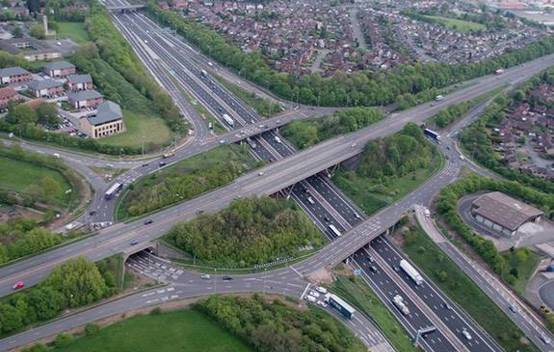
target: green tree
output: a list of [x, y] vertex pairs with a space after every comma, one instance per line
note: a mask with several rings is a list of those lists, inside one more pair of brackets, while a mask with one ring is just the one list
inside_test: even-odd
[[19, 104], [10, 109], [7, 116], [7, 119], [10, 123], [23, 125], [28, 124], [36, 124], [38, 120], [38, 117], [35, 111], [29, 105], [25, 104]]
[[14, 307], [8, 304], [0, 303], [0, 324], [3, 333], [9, 333], [19, 329], [23, 326], [23, 321], [21, 313]]
[[60, 123], [60, 119], [58, 115], [56, 105], [53, 103], [44, 103], [39, 105], [36, 109], [36, 113], [38, 117], [38, 123], [48, 126], [56, 126]]
[[49, 276], [45, 283], [46, 285], [50, 286], [62, 294], [69, 307], [76, 307], [85, 305], [96, 301], [104, 297], [107, 292], [107, 287], [98, 269], [95, 264], [88, 261], [84, 257], [80, 257], [68, 261], [55, 269]]
[[44, 27], [39, 23], [35, 23], [37, 24], [32, 25], [29, 32], [31, 36], [32, 36], [38, 39], [44, 39], [45, 37]]

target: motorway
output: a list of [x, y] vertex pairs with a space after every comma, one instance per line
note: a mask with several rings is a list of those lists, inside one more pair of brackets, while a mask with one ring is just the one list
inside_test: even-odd
[[[336, 222], [337, 227], [346, 230], [351, 226], [355, 226], [313, 257], [294, 266], [290, 271], [307, 276], [323, 267], [332, 266], [342, 261], [395, 223], [399, 216], [416, 203], [427, 204], [438, 189], [456, 178], [458, 166], [453, 163], [409, 196], [367, 220], [361, 219], [358, 211], [345, 205], [339, 206], [341, 195], [321, 176], [309, 177], [359, 153], [367, 141], [398, 131], [407, 121], [420, 122], [451, 104], [475, 97], [506, 83], [520, 82], [530, 75], [551, 64], [554, 58], [550, 56], [527, 64], [523, 67], [507, 70], [503, 76], [482, 78], [479, 84], [454, 93], [435, 105], [427, 104], [402, 113], [394, 114], [384, 121], [352, 134], [336, 138], [301, 152], [285, 151], [290, 147], [276, 141], [274, 132], [267, 132], [258, 141], [268, 154], [260, 151], [261, 157], [274, 157], [273, 163], [263, 168], [263, 177], [254, 173], [244, 176], [227, 186], [153, 215], [154, 224], [145, 227], [140, 220], [127, 224], [117, 224], [110, 228], [102, 230], [99, 235], [17, 263], [11, 266], [0, 269], [0, 294], [8, 293], [14, 280], [25, 279], [27, 283], [34, 284], [50, 271], [53, 266], [71, 257], [83, 254], [94, 260], [128, 249], [130, 240], [148, 241], [161, 235], [176, 221], [193, 218], [200, 209], [209, 212], [218, 211], [238, 196], [269, 195], [296, 184], [297, 190], [293, 190], [293, 197], [306, 207], [307, 198], [305, 189], [322, 196], [313, 195], [318, 201], [320, 209], [308, 209], [314, 214], [320, 226], [327, 230], [325, 217]], [[212, 103], [215, 107], [216, 116], [221, 113], [216, 106], [234, 108], [227, 111], [240, 122], [236, 109], [240, 111], [241, 107], [216, 95]], [[439, 350], [460, 350], [447, 345], [447, 339], [439, 336], [428, 341], [429, 346], [436, 341]], [[458, 337], [449, 337], [455, 344], [462, 343], [470, 350], [481, 350], [476, 347], [488, 346], [485, 336], [482, 343], [468, 346]], [[197, 75], [189, 80], [189, 86], [195, 83], [201, 88], [206, 88], [206, 84], [200, 83]], [[442, 320], [437, 313], [426, 312], [436, 320]], [[457, 331], [455, 327], [446, 330]], [[388, 272], [389, 277], [396, 274]], [[429, 322], [422, 320], [421, 325]], [[239, 132], [237, 138], [243, 138]], [[306, 178], [310, 181], [300, 182]], [[217, 145], [220, 141], [211, 142]], [[149, 39], [148, 43], [156, 42]], [[382, 265], [383, 272], [387, 269]], [[156, 47], [158, 53], [161, 47]], [[248, 125], [248, 120], [242, 121]]]

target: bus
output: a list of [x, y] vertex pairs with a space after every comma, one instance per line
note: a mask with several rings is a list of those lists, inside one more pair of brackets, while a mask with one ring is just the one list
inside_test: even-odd
[[432, 138], [438, 141], [440, 140], [440, 135], [436, 132], [428, 128], [425, 128], [424, 130], [424, 134], [427, 136]]
[[342, 235], [340, 231], [332, 224], [331, 224], [328, 226], [329, 228], [332, 232], [332, 233], [338, 237], [340, 237]]
[[123, 184], [116, 182], [106, 191], [105, 195], [105, 199], [108, 200], [112, 199], [114, 195], [118, 192], [123, 188]]
[[334, 308], [339, 311], [342, 315], [348, 319], [352, 319], [353, 316], [356, 311], [347, 303], [339, 297], [333, 294], [329, 293], [325, 296], [329, 304]]
[[223, 114], [222, 117], [227, 124], [232, 127], [234, 127], [234, 120], [227, 114]]

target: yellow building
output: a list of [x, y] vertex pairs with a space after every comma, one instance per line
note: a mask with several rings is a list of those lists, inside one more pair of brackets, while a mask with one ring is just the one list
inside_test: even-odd
[[94, 139], [100, 138], [124, 132], [126, 131], [125, 125], [123, 120], [120, 105], [110, 101], [106, 101], [98, 105], [96, 114], [81, 119], [81, 130], [89, 136]]

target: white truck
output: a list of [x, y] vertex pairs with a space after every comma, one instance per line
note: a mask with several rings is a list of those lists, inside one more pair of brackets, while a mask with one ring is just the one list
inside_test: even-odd
[[395, 295], [392, 300], [394, 304], [397, 308], [402, 314], [406, 315], [410, 314], [410, 310], [409, 309], [405, 303], [403, 297], [399, 295]]
[[223, 114], [222, 117], [227, 124], [232, 127], [234, 127], [234, 120], [227, 114]]
[[423, 278], [420, 274], [409, 262], [404, 259], [403, 258], [400, 262], [400, 266], [405, 273], [418, 285], [421, 285], [423, 282]]

